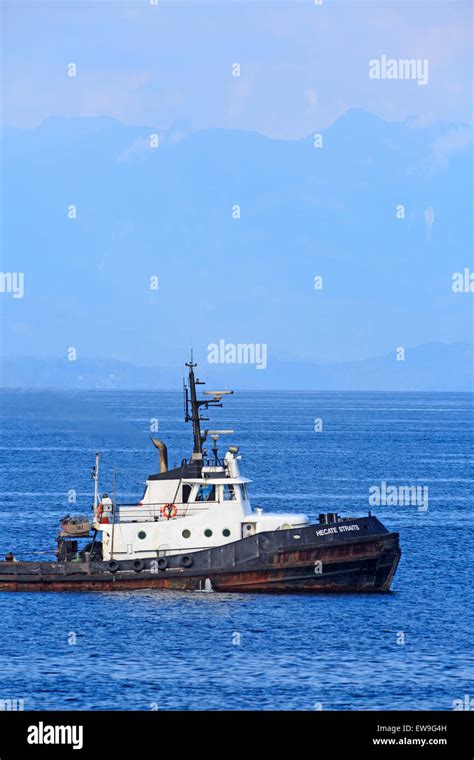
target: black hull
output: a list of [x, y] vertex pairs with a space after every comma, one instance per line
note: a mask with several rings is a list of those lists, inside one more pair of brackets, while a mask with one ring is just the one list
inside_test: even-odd
[[261, 533], [221, 547], [166, 557], [164, 562], [149, 558], [134, 564], [133, 560], [118, 561], [113, 564], [106, 562], [76, 562], [47, 563], [25, 562], [0, 562], [0, 591], [109, 591], [151, 589], [198, 590], [211, 589], [223, 592], [388, 592], [401, 555], [398, 533], [389, 533], [375, 517], [368, 517], [327, 525], [313, 525], [300, 529]]

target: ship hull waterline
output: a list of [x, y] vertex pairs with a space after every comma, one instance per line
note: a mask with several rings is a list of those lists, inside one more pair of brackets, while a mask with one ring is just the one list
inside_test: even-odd
[[[156, 559], [148, 559], [138, 563], [139, 569], [130, 560], [116, 563], [119, 567], [112, 573], [109, 562], [67, 562], [57, 563], [15, 562], [0, 562], [0, 591], [125, 591], [149, 589], [162, 589], [195, 591], [305, 593], [338, 592], [389, 592], [401, 555], [398, 534], [388, 532], [357, 538], [347, 537], [309, 544], [307, 539], [297, 546], [288, 544], [299, 543], [306, 528], [294, 536], [286, 537], [284, 542], [273, 532], [245, 539], [223, 547], [166, 557], [166, 568], [158, 568]], [[190, 556], [192, 563], [190, 567], [182, 567], [183, 559], [189, 561]]]

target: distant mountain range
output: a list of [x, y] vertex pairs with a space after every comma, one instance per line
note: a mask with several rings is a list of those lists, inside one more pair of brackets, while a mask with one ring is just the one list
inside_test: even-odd
[[[270, 357], [266, 370], [258, 370], [252, 365], [209, 365], [204, 356], [199, 364], [198, 375], [206, 379], [209, 388], [213, 385], [245, 390], [282, 390], [407, 391], [473, 391], [473, 374], [474, 346], [466, 343], [448, 344], [433, 343], [406, 350], [404, 361], [397, 361], [395, 354], [353, 362], [334, 363], [324, 365], [274, 359]], [[5, 387], [43, 388], [152, 389], [180, 389], [184, 370], [182, 365], [142, 366], [110, 359], [87, 359], [70, 362], [63, 360], [28, 358], [3, 360], [0, 383]]]
[[[229, 368], [248, 387], [420, 387], [467, 387], [465, 344], [472, 342], [472, 293], [452, 291], [452, 275], [472, 265], [472, 135], [464, 124], [408, 122], [392, 123], [353, 108], [328, 127], [300, 140], [274, 140], [252, 132], [216, 129], [185, 135], [151, 126], [128, 126], [109, 118], [50, 118], [33, 130], [5, 130], [2, 141], [2, 271], [24, 273], [24, 299], [1, 293], [5, 382], [106, 385], [113, 382], [136, 387], [175, 386], [175, 375], [191, 344], [205, 356], [206, 346], [222, 338], [235, 343], [267, 343], [271, 359], [268, 371]], [[405, 363], [392, 363], [396, 346], [420, 346], [408, 352]], [[65, 367], [63, 359], [69, 347], [77, 349], [78, 365]], [[151, 135], [159, 134], [159, 148], [150, 148]], [[70, 205], [76, 206], [77, 219], [67, 218]], [[315, 277], [322, 277], [323, 289], [315, 289]], [[240, 219], [233, 218], [234, 207], [240, 206]], [[157, 277], [157, 289], [150, 288], [151, 277]]]

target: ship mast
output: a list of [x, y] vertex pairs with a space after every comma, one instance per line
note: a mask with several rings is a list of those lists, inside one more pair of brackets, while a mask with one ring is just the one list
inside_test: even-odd
[[192, 421], [194, 442], [193, 451], [193, 455], [198, 455], [194, 458], [200, 458], [202, 455], [202, 447], [207, 437], [207, 430], [201, 433], [201, 421], [206, 421], [210, 418], [201, 415], [200, 411], [201, 407], [207, 410], [210, 405], [215, 406], [222, 407], [221, 398], [223, 394], [230, 394], [234, 391], [216, 391], [209, 394], [214, 397], [211, 399], [198, 399], [196, 388], [197, 385], [205, 385], [205, 382], [195, 378], [194, 369], [197, 365], [193, 360], [193, 353], [191, 350], [191, 360], [184, 365], [188, 368], [188, 384], [184, 384], [185, 402], [185, 422]]

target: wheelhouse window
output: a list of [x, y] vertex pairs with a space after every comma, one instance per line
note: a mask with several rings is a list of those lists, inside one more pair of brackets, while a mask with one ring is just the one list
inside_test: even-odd
[[230, 484], [225, 484], [223, 488], [223, 498], [225, 501], [230, 500], [237, 500], [238, 497], [237, 486]]
[[204, 485], [199, 487], [196, 497], [196, 502], [214, 502], [216, 499], [216, 492], [215, 485]]
[[246, 484], [242, 484], [241, 488], [242, 490], [242, 496], [243, 500], [249, 500], [249, 495], [248, 491], [247, 486]]

